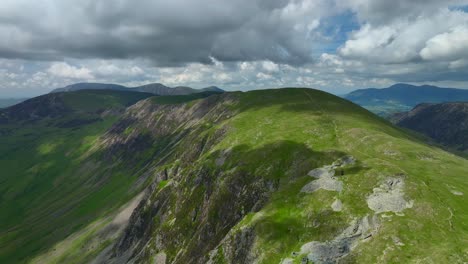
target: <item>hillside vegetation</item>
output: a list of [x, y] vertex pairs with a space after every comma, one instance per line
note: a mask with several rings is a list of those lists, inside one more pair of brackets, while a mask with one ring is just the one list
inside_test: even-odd
[[[86, 263], [93, 259], [98, 263], [300, 263], [306, 260], [313, 263], [462, 263], [468, 260], [468, 209], [464, 198], [468, 191], [468, 161], [425, 143], [351, 102], [316, 89], [283, 89], [228, 93], [202, 96], [156, 97], [141, 100], [127, 108], [111, 106], [114, 110], [102, 111], [81, 101], [72, 103], [74, 110], [90, 108], [102, 120], [72, 128], [53, 125], [63, 118], [49, 117], [19, 129], [15, 120], [4, 123], [0, 145], [1, 165], [10, 173], [1, 176], [2, 196], [0, 210], [0, 233], [0, 262], [69, 263]], [[119, 225], [115, 236], [108, 232], [133, 197], [141, 200], [124, 228]]]
[[453, 102], [449, 103], [431, 104], [427, 103], [418, 105], [409, 112], [398, 113], [392, 116], [391, 119], [396, 125], [416, 131], [425, 135], [431, 138], [437, 142], [451, 149], [453, 149], [462, 153], [468, 154], [468, 102]]

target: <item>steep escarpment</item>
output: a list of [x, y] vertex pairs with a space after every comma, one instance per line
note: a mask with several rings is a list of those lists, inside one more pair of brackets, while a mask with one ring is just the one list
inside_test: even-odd
[[468, 102], [454, 102], [452, 103], [430, 104], [421, 104], [417, 106], [409, 112], [400, 113], [393, 116], [392, 120], [396, 125], [410, 129], [421, 133], [448, 147], [464, 152], [468, 150]]

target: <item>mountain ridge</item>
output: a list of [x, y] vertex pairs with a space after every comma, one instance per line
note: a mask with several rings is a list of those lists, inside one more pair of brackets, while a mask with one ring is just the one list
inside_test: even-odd
[[358, 89], [343, 96], [345, 98], [366, 108], [375, 113], [386, 116], [398, 112], [409, 111], [418, 104], [423, 103], [437, 103], [457, 101], [468, 101], [468, 90], [453, 88], [441, 88], [436, 86], [426, 85], [416, 86], [402, 83], [398, 83], [386, 88], [376, 88]]
[[[33, 122], [0, 124], [0, 158], [0, 165], [6, 173], [1, 176], [0, 194], [0, 263], [118, 263], [146, 263], [157, 260], [166, 263], [299, 263], [303, 260], [324, 263], [343, 261], [362, 263], [424, 261], [429, 254], [435, 262], [459, 262], [465, 258], [464, 242], [468, 235], [468, 217], [464, 195], [468, 190], [466, 179], [468, 168], [466, 160], [431, 146], [349, 101], [319, 90], [285, 88], [258, 91], [168, 96], [155, 96], [127, 101], [129, 97], [117, 91], [99, 91], [100, 96], [89, 90], [63, 93], [65, 106], [75, 110], [60, 117], [46, 116]], [[132, 200], [140, 201], [125, 221], [119, 220], [120, 207]], [[62, 126], [76, 117], [98, 120], [77, 126]]]
[[181, 86], [173, 87], [169, 87], [164, 85], [160, 83], [152, 83], [144, 85], [132, 87], [123, 86], [123, 85], [100, 83], [75, 83], [62, 88], [58, 88], [51, 91], [50, 93], [65, 92], [84, 90], [105, 90], [128, 91], [134, 91], [150, 93], [157, 95], [185, 95], [194, 93], [205, 92], [223, 92], [225, 91], [215, 86], [211, 86], [200, 89], [196, 89], [189, 87]]

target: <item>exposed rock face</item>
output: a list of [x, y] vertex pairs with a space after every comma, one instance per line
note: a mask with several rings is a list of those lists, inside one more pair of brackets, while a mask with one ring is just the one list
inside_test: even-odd
[[[312, 241], [305, 244], [301, 247], [300, 252], [293, 252], [292, 255], [296, 257], [302, 255], [308, 255], [301, 260], [301, 263], [309, 263], [310, 260], [313, 263], [336, 263], [341, 259], [347, 256], [360, 242], [368, 239], [374, 235], [378, 230], [380, 223], [377, 215], [367, 216], [361, 218], [355, 218], [345, 230], [344, 230], [333, 239], [329, 241]], [[335, 170], [342, 169], [347, 166], [355, 163], [357, 161], [351, 156], [346, 156], [330, 164], [310, 171], [308, 175], [318, 179], [311, 182], [302, 188], [301, 192], [312, 192], [319, 189], [323, 189], [331, 191], [341, 191], [343, 183], [335, 175]], [[331, 205], [333, 211], [337, 212], [341, 211], [343, 206], [341, 201], [337, 197]], [[282, 259], [282, 263], [294, 263], [294, 259], [290, 258]]]
[[320, 189], [331, 191], [335, 191], [340, 192], [343, 188], [343, 182], [339, 181], [337, 177], [335, 177], [335, 170], [342, 167], [352, 164], [354, 164], [355, 160], [352, 156], [346, 156], [334, 162], [333, 164], [324, 166], [323, 167], [314, 169], [309, 172], [308, 175], [317, 179], [309, 183], [302, 188], [300, 192], [310, 193], [314, 192]]
[[153, 262], [155, 264], [166, 264], [167, 257], [165, 253], [159, 253], [154, 257]]
[[[205, 150], [209, 149], [210, 144], [215, 143], [217, 138], [221, 137], [223, 133], [223, 129], [219, 129], [211, 138], [205, 137], [200, 137], [198, 133], [203, 132], [202, 122], [216, 123], [226, 119], [233, 114], [226, 110], [226, 105], [233, 104], [234, 96], [225, 94], [225, 96], [213, 96], [205, 99], [188, 109], [182, 104], [154, 104], [150, 99], [139, 102], [127, 110], [121, 121], [114, 125], [111, 130], [107, 133], [101, 142], [102, 147], [106, 149], [105, 157], [110, 160], [121, 159], [128, 161], [139, 162], [150, 162], [153, 157], [143, 157], [139, 154], [158, 146], [154, 155], [160, 154], [181, 144], [181, 140], [185, 142], [187, 148], [180, 154], [183, 161], [193, 161]], [[187, 139], [192, 137], [192, 141]]]
[[254, 263], [257, 257], [252, 250], [256, 237], [255, 233], [254, 228], [250, 227], [242, 228], [242, 229], [231, 232], [221, 241], [220, 245], [210, 252], [209, 257], [207, 264], [213, 264], [220, 263], [220, 259], [223, 259], [224, 263]]
[[360, 242], [368, 239], [376, 233], [380, 225], [378, 218], [375, 214], [374, 216], [366, 216], [360, 219], [356, 219], [340, 234], [332, 240], [323, 242], [314, 241], [304, 244], [301, 248], [300, 254], [307, 254], [308, 260], [318, 264], [327, 263], [336, 263], [342, 258], [349, 254], [358, 244]]
[[[227, 106], [235, 103], [236, 99], [234, 94], [218, 95], [196, 102], [189, 109], [183, 104], [155, 104], [148, 100], [140, 102], [128, 109], [123, 119], [110, 130], [101, 141], [101, 147], [106, 150], [103, 156], [110, 160], [123, 159], [137, 163], [147, 162], [148, 171], [142, 175], [154, 181], [146, 197], [135, 210], [125, 233], [108, 255], [107, 263], [144, 262], [163, 252], [167, 263], [206, 263], [209, 259], [209, 252], [217, 247], [223, 249], [223, 258], [229, 263], [250, 263], [255, 257], [249, 253], [255, 239], [254, 229], [247, 228], [235, 233], [228, 233], [247, 213], [260, 209], [274, 186], [272, 179], [258, 179], [241, 170], [237, 170], [234, 163], [230, 169], [223, 168], [231, 154], [231, 150], [225, 150], [214, 153], [213, 158], [205, 162], [200, 158], [222, 139], [226, 128], [222, 127], [204, 137], [199, 136], [204, 132], [204, 124], [208, 122], [212, 124], [220, 123], [233, 115]], [[155, 142], [164, 142], [147, 157], [140, 156], [153, 149]], [[173, 164], [170, 168], [154, 170], [158, 164]], [[160, 186], [161, 182], [170, 182], [163, 187]], [[131, 152], [133, 156], [124, 156]]]
[[389, 178], [378, 187], [374, 189], [372, 194], [368, 197], [367, 201], [369, 208], [377, 213], [386, 212], [394, 212], [398, 213], [403, 211], [404, 209], [411, 208], [414, 202], [405, 200], [403, 190], [404, 186], [404, 182], [402, 178]]
[[301, 190], [301, 192], [310, 193], [314, 192], [320, 189], [331, 191], [335, 191], [339, 192], [342, 190], [343, 186], [342, 182], [333, 177], [335, 171], [330, 167], [321, 168], [310, 172], [309, 171], [309, 175], [313, 175], [318, 178], [318, 179], [311, 182], [304, 186]]
[[468, 102], [453, 102], [455, 103], [427, 104], [428, 103], [417, 105], [415, 108], [408, 112], [396, 114], [392, 117], [392, 122], [402, 127], [408, 128], [426, 135], [439, 143], [449, 147], [454, 148], [460, 151], [468, 151]]

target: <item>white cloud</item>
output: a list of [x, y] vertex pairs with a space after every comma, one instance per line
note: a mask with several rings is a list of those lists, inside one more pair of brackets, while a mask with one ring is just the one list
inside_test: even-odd
[[278, 64], [275, 63], [270, 61], [264, 61], [263, 63], [262, 61], [262, 65], [263, 69], [269, 72], [275, 72], [279, 71], [279, 68]]
[[461, 68], [468, 67], [468, 59], [461, 59], [459, 60], [458, 60], [450, 62], [449, 67], [451, 69], [457, 69]]
[[273, 78], [273, 76], [269, 74], [267, 74], [260, 72], [261, 73], [257, 73], [256, 76], [258, 79], [263, 80], [269, 80]]
[[[78, 81], [91, 81], [122, 84], [132, 86], [153, 82], [161, 82], [171, 86], [185, 85], [198, 88], [213, 85], [232, 90], [240, 90], [284, 86], [306, 86], [338, 91], [367, 87], [381, 87], [397, 82], [425, 82], [461, 86], [468, 80], [468, 13], [450, 6], [467, 3], [467, 0], [393, 0], [255, 0], [223, 1], [210, 0], [192, 1], [137, 1], [121, 0], [111, 9], [101, 0], [52, 0], [39, 4], [31, 0], [5, 0], [0, 7], [0, 69], [0, 93], [22, 88], [37, 91], [46, 91]], [[75, 24], [78, 17], [83, 23]]]
[[467, 47], [466, 36], [468, 28], [468, 13], [457, 10], [450, 10], [446, 8], [435, 11], [430, 17], [422, 15], [415, 17], [401, 17], [395, 18], [389, 23], [383, 25], [379, 24], [375, 25], [370, 23], [366, 23], [358, 30], [352, 33], [350, 37], [343, 46], [339, 48], [339, 54], [346, 58], [360, 60], [375, 63], [387, 64], [396, 63], [408, 63], [422, 59], [447, 59], [448, 55], [452, 59], [461, 55], [460, 52], [466, 52]]
[[59, 77], [68, 78], [74, 79], [89, 80], [94, 78], [89, 69], [85, 67], [80, 67], [80, 68], [67, 64], [69, 63], [63, 62], [55, 62], [57, 63], [53, 63], [48, 69], [47, 72], [51, 74]]
[[465, 26], [467, 27], [459, 26], [448, 32], [443, 33], [435, 36], [430, 39], [426, 42], [426, 47], [422, 49], [420, 53], [422, 58], [428, 60], [458, 60], [462, 58], [468, 58], [468, 25]]
[[133, 65], [128, 66], [118, 65], [112, 63], [106, 62], [101, 62], [100, 64], [94, 72], [97, 74], [104, 76], [138, 76], [144, 74], [144, 71], [138, 66]]

